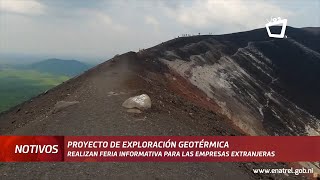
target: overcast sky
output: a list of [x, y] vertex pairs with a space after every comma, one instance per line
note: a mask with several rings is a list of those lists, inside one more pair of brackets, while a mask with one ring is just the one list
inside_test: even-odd
[[33, 54], [47, 54], [55, 57], [103, 58], [109, 58], [116, 54], [121, 54], [131, 50], [136, 51], [140, 48], [146, 48], [173, 38], [184, 33], [195, 34], [199, 33], [204, 34], [210, 33], [219, 34], [242, 31], [263, 27], [271, 17], [288, 18], [288, 25], [296, 27], [320, 26], [320, 0], [278, 0], [270, 1], [248, 0], [183, 0], [179, 1], [163, 0], [40, 0], [0, 0], [0, 53]]

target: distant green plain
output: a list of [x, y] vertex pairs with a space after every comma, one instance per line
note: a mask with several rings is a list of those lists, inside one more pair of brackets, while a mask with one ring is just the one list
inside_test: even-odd
[[0, 69], [0, 112], [7, 110], [12, 107], [33, 97], [53, 87], [58, 85], [63, 82], [69, 79], [71, 77], [65, 76], [48, 74], [39, 72], [32, 70], [20, 70], [14, 69], [6, 68], [4, 69]]

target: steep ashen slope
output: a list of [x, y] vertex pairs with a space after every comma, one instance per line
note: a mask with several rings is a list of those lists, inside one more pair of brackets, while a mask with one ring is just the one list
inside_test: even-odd
[[[209, 36], [191, 43], [186, 43], [178, 47], [167, 48], [160, 50], [160, 54], [156, 59], [164, 63], [174, 72], [185, 79], [203, 92], [218, 105], [218, 112], [225, 115], [234, 122], [234, 124], [247, 133], [251, 135], [320, 135], [320, 123], [319, 118], [320, 86], [319, 80], [320, 76], [320, 53], [312, 48], [317, 48], [316, 44], [308, 44], [310, 48], [298, 41], [303, 35], [295, 35], [295, 31], [301, 31], [301, 29], [289, 28], [288, 38], [279, 40], [264, 38], [265, 34], [263, 31], [255, 30], [255, 31], [223, 36]], [[260, 34], [259, 39], [255, 38], [254, 34]], [[311, 40], [319, 38], [319, 36], [313, 36]], [[183, 41], [183, 39], [178, 39], [175, 41]], [[247, 44], [243, 43], [247, 40]]]

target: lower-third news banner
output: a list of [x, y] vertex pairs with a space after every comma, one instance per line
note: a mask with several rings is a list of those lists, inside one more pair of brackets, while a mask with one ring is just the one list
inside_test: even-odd
[[260, 162], [277, 162], [320, 161], [320, 136], [275, 136], [182, 136], [0, 136], [0, 162], [34, 162], [36, 161], [47, 162], [53, 161], [80, 162], [145, 162], [149, 161], [156, 162], [233, 162], [238, 161], [247, 162], [251, 161]]

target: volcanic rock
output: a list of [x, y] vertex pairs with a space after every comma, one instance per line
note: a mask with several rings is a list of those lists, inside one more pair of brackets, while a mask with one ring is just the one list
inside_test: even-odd
[[140, 95], [128, 98], [122, 105], [123, 107], [131, 109], [132, 108], [136, 108], [141, 110], [145, 110], [151, 108], [151, 101], [150, 97], [146, 94], [142, 94]]
[[127, 112], [132, 113], [138, 114], [142, 113], [142, 111], [138, 109], [134, 108], [130, 109], [128, 109]]
[[53, 112], [54, 112], [54, 113], [62, 110], [63, 109], [68, 107], [79, 103], [79, 101], [59, 101], [55, 104]]

